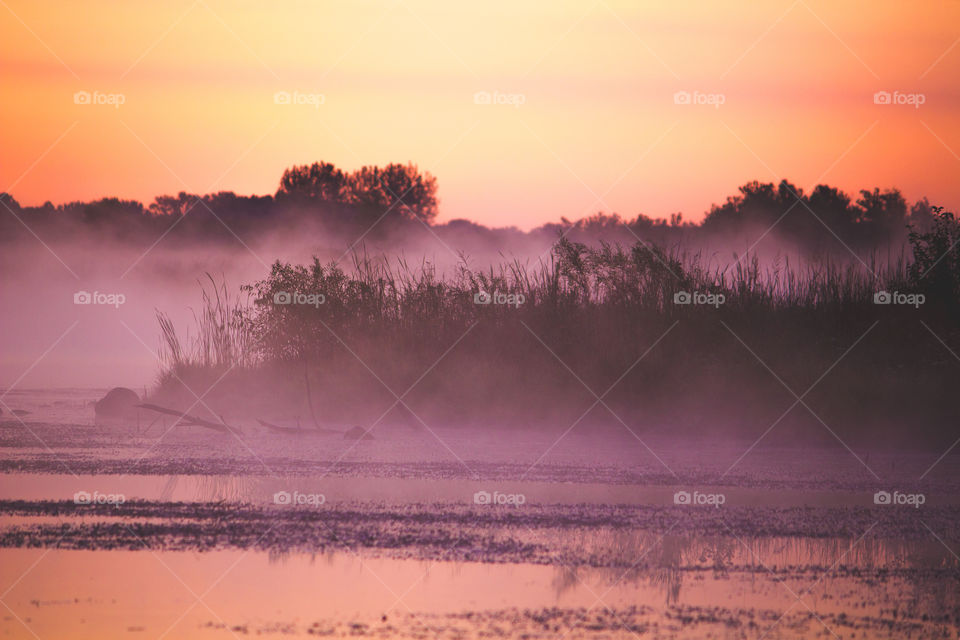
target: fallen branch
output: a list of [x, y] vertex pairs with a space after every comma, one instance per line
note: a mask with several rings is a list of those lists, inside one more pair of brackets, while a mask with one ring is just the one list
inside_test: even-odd
[[275, 432], [294, 435], [300, 435], [304, 434], [311, 435], [343, 435], [345, 431], [317, 427], [312, 429], [302, 429], [299, 427], [285, 427], [270, 423], [258, 418], [257, 421], [263, 426]]
[[138, 407], [177, 417], [187, 426], [201, 426], [224, 433], [230, 433], [239, 434], [243, 432], [238, 428], [232, 427], [226, 424], [222, 417], [220, 423], [210, 421], [178, 411], [152, 404], [147, 403], [137, 404]]

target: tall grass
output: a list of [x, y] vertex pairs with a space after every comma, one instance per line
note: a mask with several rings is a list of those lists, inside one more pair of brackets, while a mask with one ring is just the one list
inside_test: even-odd
[[[308, 265], [274, 264], [267, 278], [242, 288], [236, 297], [207, 275], [200, 311], [194, 314], [198, 335], [182, 343], [167, 315], [158, 313], [164, 345], [162, 384], [205, 372], [207, 386], [235, 367], [247, 380], [234, 386], [231, 402], [257, 395], [283, 399], [295, 417], [309, 413], [316, 422], [375, 422], [406, 388], [428, 421], [543, 422], [568, 423], [584, 410], [584, 384], [595, 390], [614, 389], [603, 402], [625, 420], [685, 420], [690, 426], [726, 415], [749, 434], [752, 424], [769, 425], [786, 408], [773, 400], [784, 394], [780, 379], [802, 391], [819, 379], [833, 362], [844, 361], [814, 393], [825, 420], [840, 432], [845, 426], [858, 432], [925, 416], [923, 429], [953, 418], [948, 358], [918, 321], [922, 320], [952, 343], [957, 320], [952, 308], [930, 300], [923, 309], [874, 305], [874, 295], [881, 290], [908, 292], [919, 286], [906, 256], [795, 265], [785, 258], [762, 261], [754, 254], [720, 265], [702, 256], [648, 245], [591, 247], [561, 239], [546, 260], [533, 264], [516, 260], [475, 270], [464, 260], [450, 273], [439, 273], [433, 265], [354, 253], [348, 269], [315, 260]], [[719, 307], [675, 303], [680, 292], [722, 295]], [[322, 296], [322, 304], [276, 304], [277, 295]], [[851, 354], [846, 352], [881, 320], [880, 327]], [[477, 304], [477, 294], [498, 294], [494, 303]]]
[[[209, 273], [201, 287], [201, 307], [192, 313], [197, 333], [183, 344], [166, 312], [157, 312], [162, 337], [161, 366], [166, 372], [191, 367], [218, 369], [253, 366], [264, 361], [301, 357], [315, 339], [330, 337], [324, 327], [354, 335], [387, 330], [435, 336], [444, 327], [461, 327], [480, 318], [531, 317], [563, 324], [571, 314], [583, 312], [672, 317], [692, 310], [674, 303], [677, 292], [721, 293], [727, 313], [772, 312], [790, 310], [806, 312], [839, 312], [870, 303], [878, 290], [909, 290], [909, 263], [903, 254], [891, 261], [881, 260], [809, 263], [797, 268], [784, 258], [762, 264], [756, 255], [746, 255], [726, 265], [707, 266], [701, 254], [687, 255], [641, 244], [626, 249], [605, 244], [594, 248], [561, 239], [547, 260], [533, 266], [517, 259], [481, 270], [470, 269], [464, 260], [453, 273], [443, 278], [427, 261], [414, 266], [402, 259], [374, 258], [362, 252], [353, 253], [350, 272], [334, 264], [293, 265], [276, 263], [267, 279], [241, 288], [244, 295], [229, 296], [225, 282], [217, 283]], [[323, 305], [274, 305], [275, 295], [280, 293], [323, 294]], [[482, 293], [513, 297], [520, 305], [475, 304], [475, 296]]]
[[188, 369], [222, 370], [234, 367], [250, 367], [258, 360], [251, 341], [251, 322], [248, 316], [249, 305], [240, 294], [230, 297], [225, 280], [217, 283], [211, 274], [206, 273], [206, 281], [200, 281], [201, 303], [199, 310], [191, 309], [196, 333], [191, 337], [188, 331], [185, 338], [186, 344], [182, 342], [169, 315], [162, 311], [156, 311], [161, 333], [161, 346], [159, 353], [162, 376], [176, 377]]

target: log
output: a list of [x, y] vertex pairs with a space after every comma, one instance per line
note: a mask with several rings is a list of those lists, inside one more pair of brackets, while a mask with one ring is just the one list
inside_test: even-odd
[[229, 433], [240, 434], [243, 432], [239, 428], [233, 427], [226, 424], [221, 416], [221, 423], [217, 423], [200, 418], [178, 411], [153, 404], [145, 403], [137, 404], [138, 407], [164, 414], [174, 416], [180, 419], [185, 426], [202, 426], [223, 433]]
[[345, 432], [339, 430], [319, 428], [305, 429], [279, 426], [258, 418], [257, 421], [263, 426], [275, 432], [293, 435], [341, 435]]

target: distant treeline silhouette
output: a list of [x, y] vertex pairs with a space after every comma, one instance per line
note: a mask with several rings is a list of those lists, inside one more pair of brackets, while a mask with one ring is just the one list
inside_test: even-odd
[[437, 180], [412, 164], [390, 164], [384, 167], [366, 166], [350, 174], [323, 162], [287, 168], [274, 195], [246, 196], [227, 191], [208, 194], [161, 195], [148, 205], [135, 200], [112, 198], [55, 205], [21, 206], [12, 195], [0, 192], [0, 241], [19, 239], [33, 232], [45, 239], [71, 238], [86, 231], [117, 240], [152, 240], [169, 229], [170, 239], [235, 242], [235, 235], [245, 239], [284, 229], [349, 236], [369, 232], [371, 238], [386, 238], [399, 231], [422, 231], [425, 224], [440, 236], [467, 236], [492, 246], [523, 238], [554, 241], [560, 233], [580, 241], [605, 240], [631, 244], [639, 238], [665, 247], [687, 242], [700, 245], [768, 233], [802, 254], [817, 254], [848, 250], [869, 251], [904, 243], [909, 225], [922, 231], [931, 228], [934, 209], [925, 197], [910, 206], [898, 190], [862, 190], [856, 199], [836, 188], [818, 184], [809, 195], [785, 180], [778, 184], [750, 181], [723, 203], [713, 205], [700, 223], [687, 222], [679, 212], [664, 221], [639, 214], [630, 220], [615, 213], [599, 213], [573, 222], [564, 218], [524, 233], [515, 228], [493, 229], [461, 218], [438, 225]]

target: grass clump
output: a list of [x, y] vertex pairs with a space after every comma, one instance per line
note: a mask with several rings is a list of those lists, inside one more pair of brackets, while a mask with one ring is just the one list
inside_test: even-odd
[[[798, 267], [781, 258], [763, 264], [756, 256], [744, 256], [728, 265], [712, 265], [708, 259], [638, 242], [632, 246], [587, 245], [560, 239], [545, 262], [533, 265], [516, 260], [482, 270], [470, 269], [465, 260], [452, 274], [438, 274], [433, 265], [354, 254], [350, 269], [316, 260], [306, 265], [274, 263], [267, 278], [242, 288], [245, 298], [231, 298], [211, 280], [196, 321], [200, 331], [188, 350], [181, 345], [166, 315], [158, 314], [165, 343], [164, 382], [205, 371], [209, 378], [230, 368], [234, 382], [222, 387], [223, 397], [267, 396], [285, 399], [273, 414], [312, 416], [317, 423], [519, 425], [622, 425], [642, 431], [669, 425], [669, 431], [705, 435], [723, 433], [758, 436], [778, 419], [786, 424], [779, 432], [834, 441], [829, 430], [846, 440], [895, 441], [910, 422], [909, 443], [937, 442], [954, 413], [955, 364], [931, 331], [950, 345], [957, 337], [957, 272], [956, 221], [943, 212], [932, 232], [911, 235], [913, 258], [810, 262]], [[923, 294], [923, 305], [875, 305], [875, 295], [883, 291]], [[783, 414], [799, 395], [810, 389], [803, 406]], [[693, 304], [679, 304], [689, 293], [698, 295]]]

